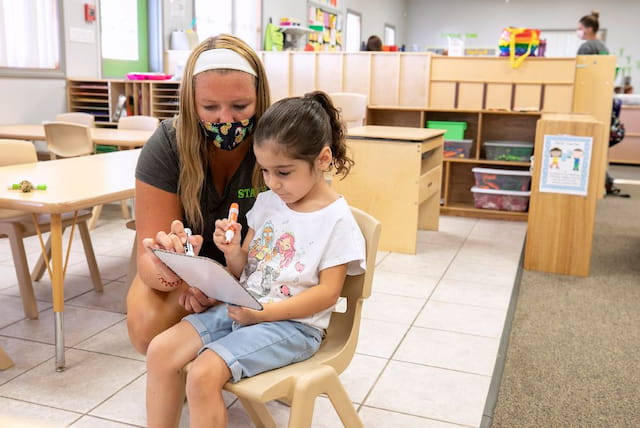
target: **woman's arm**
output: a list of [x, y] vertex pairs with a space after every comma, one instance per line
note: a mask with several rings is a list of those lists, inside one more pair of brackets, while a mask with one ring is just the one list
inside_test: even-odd
[[275, 303], [265, 304], [262, 312], [242, 307], [228, 306], [228, 311], [230, 318], [243, 325], [248, 325], [261, 322], [285, 320], [290, 319], [305, 318], [322, 311], [334, 305], [339, 297], [346, 277], [347, 269], [347, 263], [319, 271], [319, 283], [290, 298]]
[[135, 208], [136, 216], [137, 250], [138, 264], [137, 268], [138, 274], [144, 283], [150, 287], [163, 291], [171, 291], [175, 289], [162, 283], [159, 276], [163, 277], [168, 283], [178, 280], [175, 274], [168, 269], [144, 244], [144, 239], [153, 239], [158, 247], [180, 251], [182, 244], [179, 237], [166, 235], [171, 231], [172, 221], [182, 218], [182, 211], [178, 196], [145, 183], [136, 179], [136, 201]]

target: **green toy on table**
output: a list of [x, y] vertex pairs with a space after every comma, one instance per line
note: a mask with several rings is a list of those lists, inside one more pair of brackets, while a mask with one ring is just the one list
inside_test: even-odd
[[24, 193], [28, 193], [34, 190], [47, 190], [47, 184], [39, 184], [34, 186], [29, 180], [23, 180], [16, 184], [15, 183], [8, 187], [9, 190], [19, 190]]

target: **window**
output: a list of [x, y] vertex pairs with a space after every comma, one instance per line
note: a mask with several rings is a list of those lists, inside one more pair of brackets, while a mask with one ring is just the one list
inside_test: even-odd
[[195, 0], [195, 14], [197, 33], [200, 40], [201, 41], [208, 37], [217, 35], [221, 33], [230, 33], [242, 39], [254, 49], [260, 49], [260, 42], [259, 25], [261, 0], [216, 0], [215, 2], [210, 0]]
[[355, 52], [360, 50], [361, 46], [361, 20], [362, 22], [361, 14], [347, 9], [346, 22], [346, 40], [345, 51], [350, 52]]
[[0, 64], [3, 74], [18, 76], [33, 75], [40, 77], [48, 75], [52, 77], [63, 76], [60, 41], [62, 38], [59, 26], [61, 11], [58, 0], [34, 0], [28, 1], [0, 0]]
[[125, 0], [111, 0], [101, 2], [100, 18], [101, 20], [101, 36], [102, 58], [120, 60], [136, 61], [139, 59], [138, 50], [138, 6], [137, 1]]
[[396, 31], [395, 26], [389, 24], [385, 24], [384, 27], [384, 45], [391, 46], [396, 45]]

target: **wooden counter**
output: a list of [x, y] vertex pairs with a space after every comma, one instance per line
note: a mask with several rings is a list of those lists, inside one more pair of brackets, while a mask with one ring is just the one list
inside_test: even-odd
[[365, 211], [378, 219], [382, 224], [382, 229], [379, 250], [416, 254], [417, 229], [438, 230], [442, 171], [442, 161], [443, 131], [423, 128], [375, 126], [364, 126], [349, 129], [347, 141], [349, 152], [355, 164], [348, 176], [342, 180], [338, 177], [333, 178], [333, 187], [346, 198], [349, 204]]

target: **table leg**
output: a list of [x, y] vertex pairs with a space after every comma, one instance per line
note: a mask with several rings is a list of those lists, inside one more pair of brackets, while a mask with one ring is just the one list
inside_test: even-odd
[[64, 285], [62, 237], [62, 225], [61, 214], [51, 214], [50, 225], [51, 251], [52, 292], [55, 329], [55, 367], [56, 371], [63, 371], [65, 367], [64, 332]]

